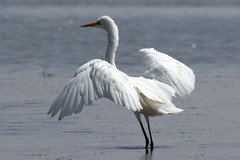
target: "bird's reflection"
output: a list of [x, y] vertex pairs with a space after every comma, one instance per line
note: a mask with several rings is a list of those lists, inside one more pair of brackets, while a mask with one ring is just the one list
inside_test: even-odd
[[[149, 148], [146, 149], [145, 147], [145, 153], [142, 155], [138, 155], [140, 156], [140, 160], [152, 160], [153, 158], [154, 153], [153, 155], [154, 150]], [[143, 146], [132, 146], [128, 147], [124, 146], [119, 146], [115, 148], [119, 149], [134, 150], [140, 150], [144, 151], [142, 147]]]
[[151, 149], [145, 148], [145, 154], [152, 154], [153, 152], [153, 148], [151, 146]]
[[148, 150], [148, 153], [146, 148], [146, 153], [145, 154], [141, 156], [140, 160], [152, 160], [153, 155], [153, 151], [151, 151], [149, 152]]

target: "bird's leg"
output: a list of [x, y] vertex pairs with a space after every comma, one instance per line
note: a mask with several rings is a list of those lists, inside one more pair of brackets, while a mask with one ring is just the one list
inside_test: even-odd
[[147, 122], [149, 133], [151, 142], [150, 143], [151, 149], [151, 153], [153, 151], [154, 145], [151, 132], [149, 120], [149, 117], [145, 115], [145, 118]]
[[147, 154], [148, 154], [148, 150], [149, 140], [146, 133], [143, 125], [141, 120], [140, 113], [136, 112], [135, 111], [135, 115], [140, 125], [145, 138], [146, 146], [145, 145], [146, 153]]

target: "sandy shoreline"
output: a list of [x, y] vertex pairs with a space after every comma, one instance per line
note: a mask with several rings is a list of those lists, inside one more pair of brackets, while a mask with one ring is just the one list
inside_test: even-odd
[[239, 96], [240, 90], [239, 71], [236, 67], [232, 67], [201, 69], [201, 66], [194, 66], [197, 79], [196, 88], [192, 95], [184, 99], [176, 99], [175, 104], [179, 107], [184, 109], [185, 111], [179, 115], [159, 117], [151, 119], [152, 123], [153, 136], [155, 141], [156, 147], [152, 155], [145, 155], [143, 147], [144, 141], [140, 128], [135, 118], [132, 113], [121, 107], [117, 106], [106, 100], [101, 100], [88, 107], [85, 107], [82, 113], [66, 118], [62, 121], [57, 121], [57, 118], [51, 118], [46, 115], [48, 109], [53, 100], [56, 96], [56, 92], [64, 85], [68, 77], [60, 76], [55, 74], [51, 77], [43, 77], [38, 73], [31, 77], [17, 77], [7, 80], [7, 78], [14, 75], [8, 75], [1, 80], [0, 88], [2, 91], [0, 97], [1, 102], [0, 107], [0, 152], [1, 158], [6, 160], [21, 159], [53, 159], [57, 160], [74, 159], [112, 159], [113, 155], [117, 159], [181, 159], [185, 160], [196, 159], [209, 159], [213, 160], [226, 159], [239, 159], [240, 156], [238, 151], [240, 147], [238, 140], [240, 133], [239, 120], [240, 106]]

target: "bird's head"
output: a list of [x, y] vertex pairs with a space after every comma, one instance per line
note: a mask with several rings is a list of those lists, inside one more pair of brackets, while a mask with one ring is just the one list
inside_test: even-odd
[[113, 27], [116, 27], [116, 25], [114, 21], [108, 16], [104, 16], [100, 17], [96, 22], [89, 23], [81, 26], [79, 27], [94, 27], [101, 28], [107, 31], [111, 30]]

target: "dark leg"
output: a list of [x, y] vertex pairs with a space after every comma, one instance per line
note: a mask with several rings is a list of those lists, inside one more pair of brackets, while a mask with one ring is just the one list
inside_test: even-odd
[[150, 143], [151, 149], [151, 153], [153, 151], [154, 145], [151, 132], [149, 120], [148, 116], [145, 116], [145, 118], [147, 122], [149, 133], [151, 142]]
[[135, 113], [135, 115], [140, 125], [145, 138], [146, 144], [145, 148], [146, 150], [146, 154], [148, 154], [148, 150], [149, 140], [146, 133], [143, 125], [141, 120], [140, 113]]

